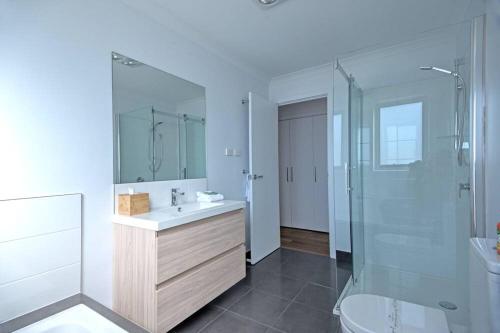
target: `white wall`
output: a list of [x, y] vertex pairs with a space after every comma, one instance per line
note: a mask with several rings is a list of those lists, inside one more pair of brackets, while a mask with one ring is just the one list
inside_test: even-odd
[[313, 99], [319, 97], [327, 97], [327, 114], [328, 122], [327, 126], [328, 172], [328, 200], [329, 210], [330, 248], [330, 257], [335, 258], [336, 243], [335, 238], [334, 204], [333, 181], [333, 78], [333, 64], [326, 64], [321, 66], [306, 69], [296, 72], [273, 78], [269, 85], [269, 97], [271, 101], [283, 105], [305, 100]]
[[304, 117], [309, 117], [322, 115], [326, 115], [327, 109], [327, 98], [320, 98], [312, 100], [290, 104], [283, 105], [278, 108], [278, 116], [279, 120], [285, 120]]
[[488, 238], [496, 238], [496, 223], [500, 221], [500, 175], [498, 171], [500, 168], [500, 68], [500, 0], [487, 0], [486, 5], [486, 54], [485, 58], [486, 64], [486, 101], [487, 105], [486, 116], [486, 150], [485, 173], [486, 195], [486, 234]]
[[[124, 5], [118, 0], [97, 1], [30, 0], [22, 1], [0, 0], [0, 149], [2, 153], [0, 199], [76, 192], [83, 193], [83, 292], [106, 305], [111, 305], [111, 253], [112, 245], [110, 217], [113, 211], [113, 154], [111, 64], [111, 51], [115, 51], [206, 87], [207, 99], [207, 171], [209, 187], [223, 193], [228, 198], [241, 200], [244, 196], [244, 180], [240, 170], [248, 166], [247, 109], [241, 105], [241, 99], [250, 89], [267, 96], [267, 82], [239, 69]], [[223, 149], [228, 145], [242, 150], [241, 157], [224, 158]]]
[[329, 94], [332, 94], [333, 88], [333, 64], [325, 64], [325, 65], [309, 68], [299, 71], [276, 77], [271, 80], [269, 87], [269, 97], [272, 101], [281, 105], [293, 103], [302, 100], [314, 99], [314, 97], [323, 97]]

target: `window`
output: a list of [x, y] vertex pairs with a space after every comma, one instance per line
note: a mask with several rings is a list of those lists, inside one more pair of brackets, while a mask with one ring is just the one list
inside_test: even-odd
[[379, 108], [379, 162], [381, 166], [407, 165], [416, 161], [422, 160], [422, 114], [423, 102], [415, 102], [417, 103], [402, 104], [384, 107]]

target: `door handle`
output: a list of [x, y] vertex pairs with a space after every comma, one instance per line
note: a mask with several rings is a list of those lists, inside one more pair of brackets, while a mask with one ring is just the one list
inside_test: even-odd
[[314, 182], [317, 183], [317, 168], [318, 167], [314, 166]]
[[345, 171], [345, 189], [347, 194], [349, 194], [351, 191], [352, 190], [350, 182], [350, 168], [348, 164], [349, 163], [345, 163], [344, 167]]
[[258, 175], [254, 174], [252, 177], [253, 180], [262, 179], [263, 177], [263, 175]]
[[286, 167], [286, 181], [288, 184], [289, 180], [289, 169], [290, 168]]
[[294, 178], [293, 167], [290, 167], [291, 173], [291, 182], [294, 182]]

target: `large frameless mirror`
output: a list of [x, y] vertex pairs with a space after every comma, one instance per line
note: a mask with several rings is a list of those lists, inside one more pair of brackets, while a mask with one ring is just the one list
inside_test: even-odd
[[127, 183], [202, 178], [206, 177], [205, 120], [205, 88], [117, 53], [112, 53], [113, 94], [115, 183]]

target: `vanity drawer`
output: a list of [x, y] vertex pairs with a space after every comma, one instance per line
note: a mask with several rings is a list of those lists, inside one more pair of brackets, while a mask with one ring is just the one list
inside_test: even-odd
[[165, 332], [171, 329], [195, 312], [224, 292], [226, 290], [245, 277], [245, 245], [241, 245], [189, 271], [182, 274], [160, 286], [157, 292], [157, 332]]
[[243, 210], [237, 210], [173, 228], [158, 233], [157, 246], [157, 276], [156, 283], [159, 284], [180, 274], [214, 257], [245, 242], [245, 233], [244, 214]]

